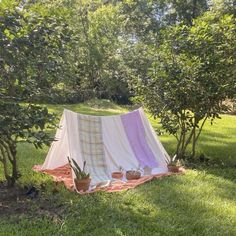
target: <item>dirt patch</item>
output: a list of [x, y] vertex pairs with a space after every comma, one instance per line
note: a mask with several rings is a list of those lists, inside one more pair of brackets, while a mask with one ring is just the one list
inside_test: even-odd
[[62, 204], [57, 203], [57, 201], [52, 201], [53, 198], [55, 199], [55, 195], [50, 196], [52, 199], [46, 198], [42, 195], [39, 190], [34, 189], [33, 194], [29, 191], [33, 188], [31, 187], [19, 188], [21, 187], [8, 188], [4, 182], [0, 182], [0, 219], [2, 218], [16, 222], [21, 220], [21, 218], [26, 218], [30, 219], [37, 218], [43, 218], [45, 217], [53, 221], [54, 223], [61, 224], [63, 220], [63, 216], [65, 212], [65, 209]]
[[5, 184], [6, 183], [1, 182], [0, 185], [0, 217], [9, 215], [10, 214], [14, 212], [14, 214], [16, 213], [20, 214], [27, 211], [30, 199], [27, 198], [24, 190], [16, 187], [14, 188], [7, 188]]

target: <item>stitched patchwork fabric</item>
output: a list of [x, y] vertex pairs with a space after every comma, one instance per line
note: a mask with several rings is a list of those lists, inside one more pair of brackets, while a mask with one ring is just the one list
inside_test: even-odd
[[87, 171], [91, 174], [92, 179], [96, 179], [96, 181], [102, 181], [107, 180], [108, 175], [107, 170], [107, 165], [106, 165], [104, 149], [102, 133], [102, 126], [101, 117], [91, 116], [78, 114], [78, 121], [79, 137], [81, 152], [83, 158], [86, 162], [86, 167]]

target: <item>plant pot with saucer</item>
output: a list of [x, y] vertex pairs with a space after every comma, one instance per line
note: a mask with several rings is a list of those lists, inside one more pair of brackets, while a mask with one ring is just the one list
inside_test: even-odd
[[136, 180], [140, 178], [141, 176], [141, 171], [139, 170], [129, 170], [127, 171], [126, 172], [126, 179], [129, 180]]
[[183, 168], [179, 160], [176, 160], [176, 155], [172, 158], [171, 159], [167, 166], [168, 167], [168, 171], [173, 173], [177, 173], [181, 171], [179, 170]]
[[111, 174], [113, 179], [122, 179], [123, 177], [123, 168], [121, 167], [120, 166], [118, 171], [111, 172], [113, 173]]

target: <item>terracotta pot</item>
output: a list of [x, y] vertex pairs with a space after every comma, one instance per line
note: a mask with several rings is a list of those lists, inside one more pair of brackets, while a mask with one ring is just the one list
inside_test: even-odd
[[129, 170], [131, 171], [127, 171], [126, 174], [126, 179], [129, 180], [139, 179], [141, 176], [141, 175], [140, 171], [135, 171]]
[[112, 178], [117, 179], [122, 179], [123, 177], [123, 173], [119, 171], [115, 172], [112, 172]]
[[180, 171], [180, 166], [169, 165], [168, 168], [169, 172], [171, 172], [176, 173]]
[[86, 178], [88, 179], [83, 179], [77, 180], [79, 179], [74, 179], [75, 185], [77, 190], [79, 191], [84, 190], [82, 191], [87, 191], [89, 188], [91, 180], [90, 178]]

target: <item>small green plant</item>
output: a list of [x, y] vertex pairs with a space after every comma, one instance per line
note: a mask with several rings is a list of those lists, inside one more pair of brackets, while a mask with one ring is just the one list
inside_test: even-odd
[[[83, 162], [83, 166], [82, 170], [74, 159], [73, 159], [69, 160], [71, 159], [68, 157], [67, 157], [68, 159], [68, 163], [69, 161], [70, 166], [73, 170], [76, 176], [77, 181], [78, 180], [87, 179], [90, 177], [90, 174], [85, 172], [86, 161]], [[72, 160], [72, 162], [70, 161]]]
[[181, 166], [182, 164], [180, 160], [178, 158], [177, 160], [177, 155], [175, 155], [171, 158], [170, 159], [170, 163], [169, 161], [168, 166]]
[[134, 169], [135, 168], [132, 168], [129, 170], [125, 172], [129, 172], [129, 174], [136, 175], [136, 174], [140, 174], [140, 176], [143, 171], [140, 165], [138, 167]]

